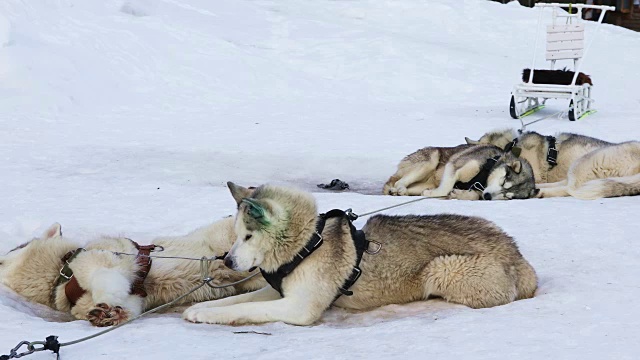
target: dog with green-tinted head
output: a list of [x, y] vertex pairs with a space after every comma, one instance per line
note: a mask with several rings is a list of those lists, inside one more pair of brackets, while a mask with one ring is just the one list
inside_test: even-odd
[[314, 199], [307, 193], [299, 191], [280, 192], [277, 188], [267, 185], [262, 186], [252, 191], [229, 182], [229, 189], [238, 206], [235, 227], [237, 237], [235, 242], [225, 259], [225, 265], [235, 270], [245, 271], [258, 267], [271, 272], [283, 263], [292, 259], [302, 245], [298, 243], [309, 238], [315, 230], [316, 207]]
[[[418, 215], [396, 216], [377, 215], [369, 218], [360, 232], [353, 230], [348, 216], [339, 210], [332, 210], [319, 216], [313, 196], [296, 189], [271, 185], [260, 186], [252, 193], [247, 189], [228, 182], [230, 191], [238, 206], [234, 227], [237, 238], [225, 260], [225, 265], [238, 270], [249, 270], [259, 266], [269, 285], [257, 291], [195, 305], [183, 312], [183, 318], [193, 322], [237, 325], [280, 321], [297, 325], [309, 325], [318, 320], [330, 305], [359, 310], [391, 304], [400, 304], [436, 296], [475, 308], [501, 305], [515, 300], [532, 297], [538, 283], [534, 270], [523, 258], [512, 239], [495, 225], [481, 218], [452, 215]], [[363, 239], [378, 245], [377, 249]]]

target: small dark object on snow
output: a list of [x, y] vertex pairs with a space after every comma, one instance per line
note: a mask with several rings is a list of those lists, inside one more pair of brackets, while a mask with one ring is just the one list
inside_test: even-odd
[[317, 185], [318, 187], [323, 189], [340, 191], [349, 189], [349, 184], [338, 179], [335, 179], [330, 182], [330, 184], [319, 184]]
[[[571, 85], [572, 80], [575, 73], [565, 68], [561, 70], [548, 70], [536, 69], [534, 72], [532, 83], [537, 84]], [[576, 85], [581, 85], [585, 84], [593, 85], [590, 76], [580, 72], [576, 80]], [[522, 77], [523, 82], [528, 83], [531, 70], [527, 68], [523, 70]]]
[[265, 332], [249, 331], [235, 331], [232, 333], [237, 334], [252, 334], [265, 335], [269, 336], [273, 334]]

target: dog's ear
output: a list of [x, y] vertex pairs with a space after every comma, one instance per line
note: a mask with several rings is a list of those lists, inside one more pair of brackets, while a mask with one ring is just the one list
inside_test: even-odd
[[512, 162], [510, 166], [516, 174], [518, 174], [520, 173], [522, 168], [522, 164], [520, 160], [515, 160], [517, 161]]
[[60, 223], [55, 223], [49, 227], [43, 234], [42, 238], [45, 239], [62, 236], [61, 227]]
[[480, 144], [480, 142], [475, 140], [473, 140], [467, 137], [465, 137], [465, 140], [467, 144], [472, 145], [476, 145]]
[[248, 189], [241, 186], [237, 185], [232, 182], [227, 182], [227, 185], [231, 193], [231, 194], [238, 205], [242, 202], [243, 199], [249, 197], [253, 191]]
[[533, 189], [531, 193], [530, 198], [536, 198], [540, 191], [540, 189], [536, 188], [534, 189]]
[[268, 215], [268, 211], [264, 205], [260, 203], [260, 201], [255, 199], [249, 198], [244, 198], [240, 201], [246, 205], [247, 215], [260, 224], [264, 226], [269, 225]]

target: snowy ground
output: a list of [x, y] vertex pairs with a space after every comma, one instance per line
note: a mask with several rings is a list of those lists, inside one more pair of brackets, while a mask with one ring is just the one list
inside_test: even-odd
[[[223, 185], [228, 179], [248, 186], [270, 181], [317, 191], [315, 184], [339, 178], [351, 183], [352, 193], [316, 193], [322, 210], [351, 207], [358, 213], [400, 202], [400, 198], [376, 196], [402, 156], [426, 145], [455, 145], [493, 128], [519, 125], [507, 115], [509, 92], [523, 67], [529, 67], [537, 18], [536, 10], [481, 0], [382, 1], [84, 0], [0, 1], [0, 227], [0, 252], [10, 249], [58, 220], [71, 238], [88, 239], [98, 234], [123, 234], [143, 242], [158, 235], [181, 234], [233, 212], [234, 203]], [[279, 323], [238, 328], [187, 323], [172, 313], [152, 316], [96, 340], [63, 349], [63, 359], [125, 358], [166, 359], [254, 358], [267, 359], [298, 358], [321, 359], [351, 358], [562, 359], [637, 359], [640, 309], [634, 302], [640, 294], [638, 278], [638, 197], [587, 201], [565, 198], [505, 202], [425, 201], [388, 212], [397, 214], [450, 212], [479, 215], [495, 221], [517, 239], [523, 253], [540, 275], [537, 297], [490, 309], [475, 310], [438, 301], [389, 306], [360, 314], [332, 308], [315, 327], [297, 327]], [[640, 55], [640, 34], [604, 24], [582, 68], [594, 78], [597, 114], [575, 123], [556, 119], [537, 123], [530, 128], [549, 135], [557, 131], [579, 132], [612, 141], [640, 139], [637, 59]], [[63, 315], [26, 302], [6, 289], [0, 289], [0, 355], [21, 340], [41, 340], [54, 333], [64, 342], [96, 331], [85, 321], [64, 322]], [[565, 103], [551, 101], [543, 116], [564, 108]], [[271, 336], [232, 333], [239, 330], [270, 332]], [[28, 358], [49, 359], [52, 355], [40, 353]]]

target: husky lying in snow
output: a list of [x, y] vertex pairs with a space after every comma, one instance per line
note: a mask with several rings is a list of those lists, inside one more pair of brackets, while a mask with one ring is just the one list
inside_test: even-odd
[[[145, 279], [140, 278], [144, 265], [133, 256], [116, 255], [112, 252], [137, 253], [136, 244], [125, 238], [104, 237], [89, 243], [69, 260], [70, 254], [80, 246], [62, 236], [60, 224], [54, 224], [42, 235], [0, 257], [0, 281], [4, 284], [29, 300], [49, 306], [60, 311], [69, 312], [78, 319], [86, 319], [96, 326], [109, 326], [118, 324], [147, 310], [175, 299], [201, 282], [200, 262], [176, 259], [154, 259]], [[227, 218], [181, 237], [164, 237], [154, 240], [154, 244], [165, 249], [157, 255], [195, 257], [220, 255], [229, 250], [235, 237], [232, 218]], [[230, 288], [215, 289], [205, 286], [184, 299], [184, 303], [215, 299], [261, 288], [265, 285], [264, 279], [259, 276]], [[223, 266], [222, 261], [213, 261], [209, 269], [214, 284], [234, 282], [248, 276], [249, 272], [234, 272]], [[61, 276], [62, 272], [72, 278], [68, 281]], [[63, 258], [68, 259], [68, 269], [65, 269]], [[66, 285], [75, 283], [74, 287]]]
[[405, 157], [398, 166], [398, 171], [386, 183], [383, 190], [384, 194], [397, 195], [419, 195], [431, 197], [447, 197], [456, 199], [477, 200], [481, 198], [486, 200], [523, 199], [534, 197], [537, 193], [531, 167], [526, 160], [519, 159], [495, 146], [487, 145], [462, 145], [455, 147], [429, 147], [421, 149]]
[[[238, 237], [225, 260], [225, 264], [238, 271], [248, 271], [258, 266], [271, 285], [258, 291], [194, 305], [183, 313], [184, 318], [193, 322], [227, 324], [258, 323], [280, 321], [298, 325], [306, 325], [314, 323], [332, 303], [343, 308], [362, 309], [427, 299], [431, 296], [439, 296], [449, 301], [475, 308], [498, 306], [520, 299], [531, 298], [537, 287], [537, 278], [533, 268], [522, 256], [512, 238], [494, 224], [482, 218], [452, 215], [416, 216], [374, 216], [369, 219], [361, 232], [355, 230], [343, 212], [334, 210], [319, 218], [314, 198], [310, 194], [294, 189], [264, 185], [250, 193], [248, 189], [229, 183], [231, 192], [238, 205], [235, 228]], [[368, 246], [371, 242], [380, 246]]]
[[605, 197], [640, 195], [640, 142], [634, 141], [616, 144], [586, 136], [569, 133], [560, 133], [555, 136], [544, 136], [534, 132], [526, 132], [518, 137], [514, 130], [506, 129], [485, 134], [479, 141], [467, 140], [468, 144], [488, 143], [503, 148], [509, 146], [517, 149], [521, 158], [526, 159], [532, 166], [537, 185], [541, 190], [538, 197], [572, 196], [584, 199], [593, 199]]

